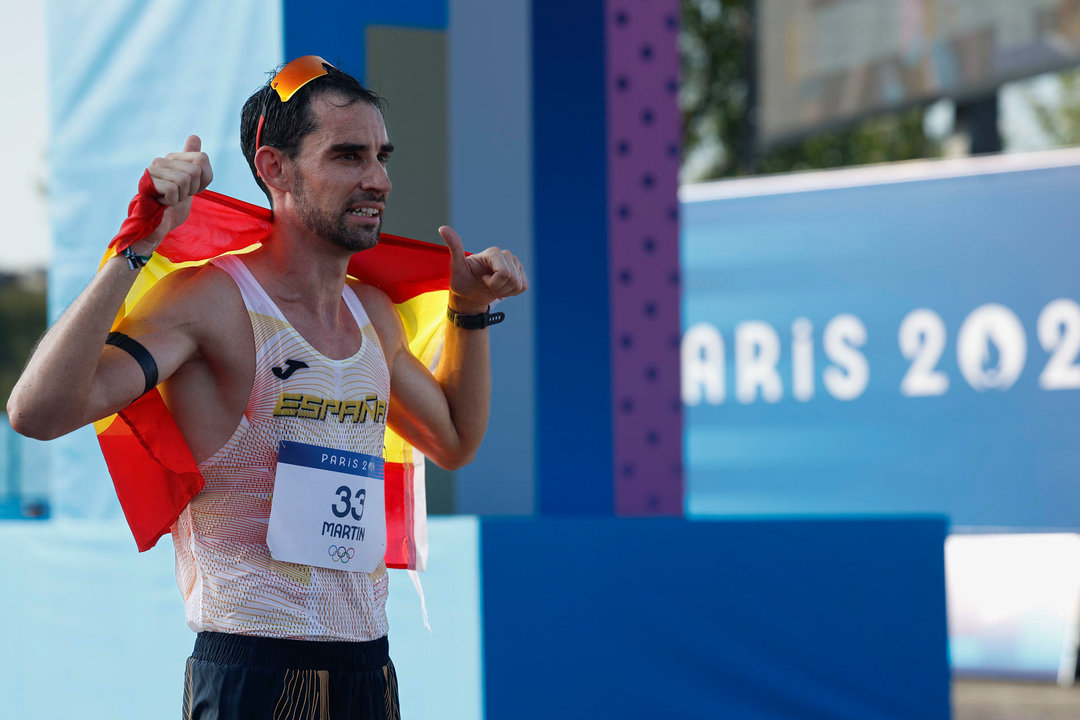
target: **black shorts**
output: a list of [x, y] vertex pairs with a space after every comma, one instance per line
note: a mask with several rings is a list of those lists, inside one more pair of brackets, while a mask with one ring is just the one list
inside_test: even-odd
[[333, 718], [396, 720], [400, 718], [395, 670], [388, 654], [388, 643], [386, 637], [368, 642], [323, 642], [277, 639], [208, 632], [198, 633], [193, 654], [187, 661], [185, 677], [183, 720], [278, 720], [322, 720]]

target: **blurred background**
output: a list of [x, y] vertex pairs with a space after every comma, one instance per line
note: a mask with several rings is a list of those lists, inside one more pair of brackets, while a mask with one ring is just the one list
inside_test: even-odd
[[[449, 219], [473, 250], [497, 243], [525, 260], [535, 288], [507, 304], [508, 322], [493, 331], [496, 393], [490, 432], [476, 463], [454, 474], [428, 465], [431, 560], [423, 579], [433, 632], [425, 631], [410, 582], [394, 578], [390, 613], [404, 706], [420, 717], [586, 716], [1080, 718], [1077, 642], [1080, 617], [1079, 322], [1075, 197], [1080, 180], [1080, 0], [506, 0], [426, 0], [387, 7], [369, 1], [332, 2], [316, 11], [297, 2], [0, 2], [0, 47], [7, 73], [0, 263], [0, 397], [6, 398], [37, 338], [89, 280], [146, 163], [199, 132], [215, 166], [215, 190], [264, 204], [236, 147], [239, 106], [277, 64], [305, 53], [322, 54], [390, 98], [386, 124], [396, 147], [387, 231], [428, 240]], [[0, 605], [14, 621], [0, 654], [0, 717], [106, 716], [116, 668], [149, 676], [132, 698], [134, 718], [172, 711], [191, 640], [173, 578], [169, 543], [137, 556], [89, 431], [46, 444], [15, 436], [0, 413]], [[537, 678], [570, 647], [590, 670], [559, 697], [539, 699]], [[675, 696], [660, 703], [654, 687], [626, 688], [626, 674], [646, 668]], [[45, 705], [36, 700], [55, 681], [58, 661], [67, 685]]]

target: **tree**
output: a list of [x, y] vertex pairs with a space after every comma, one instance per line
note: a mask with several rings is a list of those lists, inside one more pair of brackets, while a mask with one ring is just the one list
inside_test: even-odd
[[30, 287], [15, 276], [0, 275], [0, 359], [0, 397], [6, 402], [35, 344], [45, 330], [47, 321], [46, 304], [46, 295], [43, 288]]
[[1054, 145], [1061, 146], [1080, 145], [1080, 68], [1062, 73], [1058, 77], [1060, 97], [1057, 102], [1051, 103], [1044, 102], [1032, 93], [1028, 93], [1027, 97], [1040, 127]]
[[682, 69], [680, 101], [684, 147], [683, 181], [698, 181], [763, 172], [784, 172], [939, 156], [942, 148], [926, 136], [923, 127], [923, 108], [918, 107], [901, 112], [884, 113], [843, 128], [818, 132], [796, 142], [759, 152], [753, 145], [750, 106], [753, 39], [753, 0], [682, 0], [682, 27], [679, 39]]
[[737, 153], [748, 133], [748, 105], [747, 50], [751, 41], [751, 21], [748, 0], [682, 0], [682, 23], [679, 39], [682, 81], [679, 95], [684, 149], [684, 167], [690, 170], [691, 179], [711, 179], [735, 174], [738, 164]]

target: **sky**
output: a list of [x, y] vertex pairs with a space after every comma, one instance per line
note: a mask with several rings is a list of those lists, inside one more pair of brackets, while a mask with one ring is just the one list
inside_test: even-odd
[[4, 218], [0, 244], [0, 272], [45, 267], [53, 254], [47, 218], [45, 187], [47, 176], [46, 153], [48, 119], [47, 114], [44, 3], [0, 0], [0, 67], [5, 67], [5, 112], [0, 113], [0, 137], [4, 138], [4, 172], [0, 174], [0, 217]]

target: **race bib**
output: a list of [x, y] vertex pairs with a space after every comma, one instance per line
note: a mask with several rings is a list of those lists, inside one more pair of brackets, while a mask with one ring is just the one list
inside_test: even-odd
[[280, 445], [267, 537], [271, 557], [278, 560], [327, 568], [371, 573], [384, 558], [386, 546], [383, 469], [383, 458], [364, 454], [325, 448], [283, 440]]

